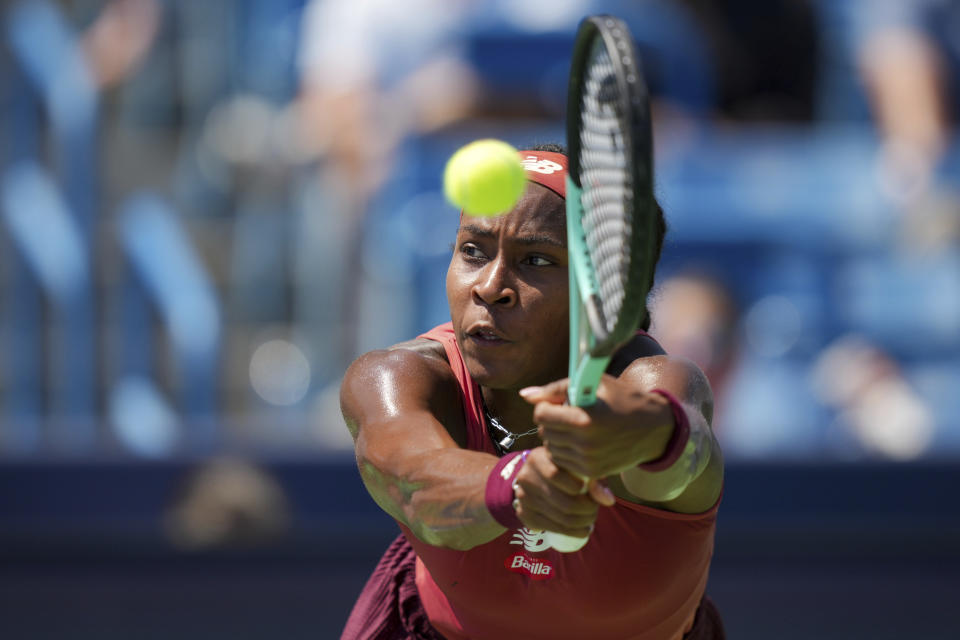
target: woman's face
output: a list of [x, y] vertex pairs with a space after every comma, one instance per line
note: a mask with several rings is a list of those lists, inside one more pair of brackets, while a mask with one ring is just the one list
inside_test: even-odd
[[531, 182], [526, 192], [514, 209], [503, 216], [487, 218], [464, 216], [458, 232], [454, 253], [447, 274], [447, 293], [455, 334], [468, 369], [477, 382], [487, 387], [517, 389], [558, 379], [567, 375], [569, 325], [567, 255], [564, 200], [551, 190]]

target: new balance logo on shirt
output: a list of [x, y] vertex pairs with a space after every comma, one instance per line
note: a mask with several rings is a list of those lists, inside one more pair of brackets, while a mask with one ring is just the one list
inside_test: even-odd
[[522, 545], [526, 551], [535, 553], [544, 551], [550, 547], [547, 541], [545, 533], [541, 531], [532, 530], [525, 527], [514, 532], [511, 540], [509, 544]]

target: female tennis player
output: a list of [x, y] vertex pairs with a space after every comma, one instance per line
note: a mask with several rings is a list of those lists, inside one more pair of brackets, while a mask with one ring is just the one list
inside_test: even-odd
[[[507, 638], [676, 640], [724, 638], [720, 615], [704, 593], [712, 554], [715, 521], [722, 488], [723, 458], [711, 431], [712, 393], [704, 374], [688, 360], [670, 357], [643, 329], [615, 354], [597, 391], [598, 403], [586, 408], [566, 405], [569, 313], [564, 196], [567, 158], [556, 145], [520, 152], [530, 183], [513, 211], [496, 218], [462, 217], [446, 279], [451, 321], [415, 339], [360, 356], [347, 371], [340, 394], [343, 413], [354, 440], [361, 477], [374, 500], [400, 524], [401, 534], [383, 556], [356, 604], [341, 638], [345, 639], [503, 639]], [[544, 531], [590, 538], [581, 549], [566, 554], [556, 550]], [[660, 212], [658, 249], [665, 229]]]

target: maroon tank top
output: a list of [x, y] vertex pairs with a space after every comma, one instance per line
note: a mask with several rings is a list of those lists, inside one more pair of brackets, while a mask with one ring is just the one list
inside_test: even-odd
[[[565, 554], [546, 547], [542, 535], [528, 530], [508, 531], [494, 541], [463, 551], [433, 546], [418, 540], [407, 527], [400, 527], [417, 553], [416, 580], [420, 596], [431, 623], [449, 640], [514, 638], [679, 640], [690, 627], [705, 589], [712, 552], [717, 506], [701, 514], [678, 514], [618, 499], [614, 507], [601, 508], [590, 542], [577, 553]], [[420, 336], [442, 343], [461, 390], [469, 449], [496, 455], [485, 428], [479, 386], [469, 375], [455, 339], [451, 323], [444, 324]]]

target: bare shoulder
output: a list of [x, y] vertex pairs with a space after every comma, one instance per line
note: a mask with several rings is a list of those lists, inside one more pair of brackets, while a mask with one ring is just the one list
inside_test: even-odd
[[443, 345], [435, 340], [424, 338], [416, 338], [387, 347], [384, 351], [389, 352], [412, 352], [433, 360], [438, 360], [448, 364], [446, 354]]
[[363, 426], [399, 417], [410, 412], [429, 411], [443, 424], [459, 444], [462, 427], [462, 411], [457, 381], [448, 362], [442, 344], [426, 339], [415, 339], [363, 354], [352, 363], [345, 374], [341, 387], [341, 408], [347, 425], [355, 439]]
[[613, 356], [606, 371], [612, 375], [618, 376], [637, 359], [666, 354], [663, 349], [656, 340], [644, 333], [637, 333], [623, 346]]
[[665, 389], [670, 391], [684, 402], [698, 407], [708, 423], [712, 422], [714, 401], [711, 387], [708, 378], [698, 365], [688, 358], [661, 353], [660, 354], [635, 357], [624, 369], [618, 377], [633, 381], [643, 390]]
[[448, 362], [442, 345], [435, 341], [422, 338], [402, 342], [382, 349], [372, 350], [358, 357], [348, 368], [345, 378], [369, 375], [374, 372], [402, 376], [412, 373], [434, 375], [444, 377], [453, 375]]

